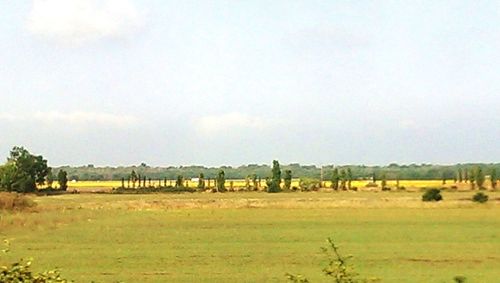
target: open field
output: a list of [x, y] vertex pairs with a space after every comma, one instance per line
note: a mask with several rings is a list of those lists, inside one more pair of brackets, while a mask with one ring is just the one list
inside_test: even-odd
[[454, 275], [464, 275], [472, 282], [495, 282], [500, 276], [500, 192], [488, 192], [491, 201], [482, 205], [468, 201], [474, 192], [444, 192], [444, 202], [424, 203], [420, 201], [421, 194], [408, 192], [388, 192], [288, 193], [274, 194], [247, 192], [219, 194], [204, 193], [128, 195], [89, 194], [34, 197], [38, 205], [34, 212], [12, 213], [0, 212], [0, 237], [11, 239], [13, 251], [0, 261], [12, 261], [21, 257], [35, 256], [34, 269], [39, 270], [60, 267], [65, 277], [81, 282], [168, 282], [286, 282], [284, 274], [288, 272], [305, 274], [313, 282], [323, 282], [325, 278], [320, 274], [324, 258], [319, 248], [326, 245], [325, 238], [332, 237], [340, 244], [342, 253], [354, 255], [353, 262], [358, 272], [367, 277], [379, 277], [384, 282], [451, 282]]
[[[106, 191], [121, 186], [121, 180], [114, 180], [112, 181], [82, 181], [68, 182], [69, 190], [75, 189], [81, 191], [97, 191], [101, 190]], [[442, 180], [400, 180], [400, 185], [409, 188], [436, 187], [442, 187]], [[234, 179], [236, 180], [226, 180], [226, 187], [232, 181], [235, 187], [245, 187], [245, 180], [241, 179]], [[363, 180], [354, 180], [351, 185], [354, 187], [363, 188], [371, 181]], [[187, 183], [189, 187], [197, 187], [197, 181], [188, 181]], [[388, 179], [387, 184], [389, 186], [395, 186], [397, 181]], [[293, 179], [292, 186], [299, 186], [299, 179]], [[157, 180], [152, 180], [151, 183], [153, 186], [157, 186], [159, 181]], [[175, 185], [175, 180], [167, 180], [167, 184]], [[331, 183], [329, 181], [325, 181], [325, 186], [329, 187]], [[458, 185], [468, 188], [468, 185], [464, 183]], [[448, 186], [453, 184], [452, 180], [447, 182]], [[54, 186], [58, 187], [57, 182], [54, 182]], [[264, 184], [265, 180], [262, 180], [262, 184]], [[212, 181], [212, 187], [213, 185], [213, 179]]]

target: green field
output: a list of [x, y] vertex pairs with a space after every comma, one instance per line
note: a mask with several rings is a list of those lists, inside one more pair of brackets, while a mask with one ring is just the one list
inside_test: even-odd
[[39, 271], [59, 266], [65, 277], [81, 282], [286, 282], [285, 272], [305, 274], [312, 282], [324, 282], [326, 278], [320, 273], [325, 261], [319, 247], [326, 246], [325, 238], [331, 237], [341, 246], [341, 253], [354, 255], [352, 262], [363, 277], [378, 277], [384, 282], [452, 282], [455, 275], [465, 275], [470, 282], [498, 282], [500, 272], [500, 193], [488, 192], [491, 201], [483, 205], [470, 202], [471, 192], [447, 192], [443, 194], [445, 200], [439, 203], [424, 203], [420, 201], [421, 194], [416, 192], [321, 192], [272, 194], [253, 192], [217, 194], [211, 193], [140, 195], [81, 194], [33, 198], [38, 204], [34, 211], [18, 213], [0, 212], [0, 237], [11, 239], [12, 252], [1, 258], [0, 262], [10, 262], [22, 257], [34, 257], [34, 269]]

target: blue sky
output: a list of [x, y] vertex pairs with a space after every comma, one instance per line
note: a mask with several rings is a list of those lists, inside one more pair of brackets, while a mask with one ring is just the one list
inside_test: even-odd
[[273, 158], [285, 163], [298, 162], [308, 164], [354, 164], [491, 162], [500, 162], [500, 1], [226, 1], [34, 0], [36, 1], [0, 1], [0, 156], [6, 156], [13, 145], [21, 145], [48, 158], [51, 165], [71, 164], [126, 165], [144, 162], [153, 165], [237, 165], [251, 163], [269, 163]]

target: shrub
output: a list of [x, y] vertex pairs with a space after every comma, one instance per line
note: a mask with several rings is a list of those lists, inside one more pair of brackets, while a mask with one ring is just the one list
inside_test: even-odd
[[482, 192], [479, 192], [477, 193], [473, 196], [472, 201], [480, 203], [484, 203], [488, 201], [488, 195], [487, 195]]
[[[53, 270], [45, 271], [42, 273], [37, 274], [32, 272], [30, 269], [32, 263], [32, 259], [25, 260], [21, 259], [18, 261], [13, 263], [8, 266], [0, 266], [0, 282], [15, 282], [38, 283], [64, 283], [69, 282], [68, 280], [61, 278], [60, 272], [57, 269]], [[7, 248], [3, 250], [0, 250], [0, 252], [7, 253], [9, 252], [9, 242], [4, 239], [4, 243]]]
[[0, 192], [0, 210], [17, 211], [23, 210], [34, 207], [37, 204], [32, 201], [32, 200], [25, 196], [21, 194], [16, 193], [12, 193]]
[[440, 201], [443, 199], [439, 189], [435, 188], [431, 188], [431, 189], [426, 190], [422, 197], [422, 201], [427, 201], [425, 202], [432, 201]]
[[377, 184], [373, 182], [370, 182], [366, 184], [365, 187], [370, 188], [374, 188], [379, 186]]
[[382, 191], [391, 191], [391, 188], [386, 186], [384, 187], [382, 187]]
[[[345, 256], [341, 255], [339, 251], [339, 247], [335, 244], [331, 238], [327, 239], [329, 246], [326, 248], [322, 248], [323, 253], [326, 255], [328, 263], [327, 266], [322, 269], [324, 275], [333, 279], [332, 281], [339, 283], [376, 282], [380, 281], [376, 278], [367, 279], [363, 278], [359, 278], [359, 274], [355, 272], [354, 267], [350, 264], [348, 262], [352, 256]], [[288, 273], [286, 275], [289, 281], [296, 283], [308, 283], [310, 282], [307, 278], [302, 275], [296, 275]]]

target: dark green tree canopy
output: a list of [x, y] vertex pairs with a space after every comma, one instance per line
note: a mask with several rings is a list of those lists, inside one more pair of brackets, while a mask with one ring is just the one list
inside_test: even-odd
[[46, 178], [50, 171], [46, 160], [40, 155], [33, 155], [23, 147], [19, 147], [15, 146], [11, 151], [6, 164], [0, 167], [0, 186], [8, 191], [27, 192], [33, 192], [37, 189], [37, 185], [41, 185], [45, 184]]

